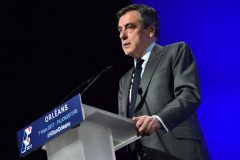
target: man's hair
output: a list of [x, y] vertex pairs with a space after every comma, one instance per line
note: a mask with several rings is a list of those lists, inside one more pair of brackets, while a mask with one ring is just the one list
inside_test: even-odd
[[150, 25], [155, 24], [155, 37], [158, 38], [159, 34], [159, 21], [157, 13], [154, 8], [141, 4], [132, 4], [123, 8], [117, 12], [118, 21], [122, 15], [123, 16], [126, 13], [130, 11], [137, 11], [140, 17], [140, 21], [143, 25], [145, 29], [150, 26]]

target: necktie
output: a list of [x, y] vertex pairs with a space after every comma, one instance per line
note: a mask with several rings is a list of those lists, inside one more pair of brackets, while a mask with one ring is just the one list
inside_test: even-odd
[[143, 59], [138, 59], [136, 65], [135, 69], [134, 70], [134, 74], [132, 86], [131, 95], [131, 100], [129, 112], [129, 118], [132, 118], [134, 116], [134, 112], [135, 108], [136, 100], [139, 88], [141, 78], [141, 74], [142, 68], [141, 66], [144, 61]]

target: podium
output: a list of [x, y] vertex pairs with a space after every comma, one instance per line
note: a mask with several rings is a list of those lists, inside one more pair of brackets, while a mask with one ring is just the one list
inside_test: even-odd
[[115, 160], [115, 151], [131, 143], [140, 138], [136, 134], [135, 126], [134, 122], [130, 119], [96, 108], [82, 103], [83, 111], [85, 116], [85, 120], [78, 126], [65, 132], [62, 134], [47, 142], [42, 148], [46, 149], [48, 160]]

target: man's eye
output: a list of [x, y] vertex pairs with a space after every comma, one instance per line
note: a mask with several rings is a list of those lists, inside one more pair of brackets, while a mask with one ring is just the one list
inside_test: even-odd
[[133, 24], [128, 24], [126, 27], [126, 31], [127, 29], [129, 33], [130, 31], [130, 33], [134, 31], [135, 28], [137, 28], [137, 26]]
[[130, 24], [125, 27], [131, 29], [137, 28], [136, 27], [136, 26], [132, 24]]

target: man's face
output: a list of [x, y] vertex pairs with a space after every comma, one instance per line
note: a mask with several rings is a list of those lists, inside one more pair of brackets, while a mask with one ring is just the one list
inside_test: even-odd
[[118, 29], [120, 33], [119, 37], [120, 37], [123, 50], [124, 50], [125, 54], [131, 56], [135, 58], [140, 58], [145, 50], [151, 43], [155, 41], [154, 34], [154, 30], [152, 26], [150, 26], [145, 29], [144, 28], [143, 24], [140, 22], [138, 13], [135, 11], [130, 11], [121, 16], [118, 23]]

